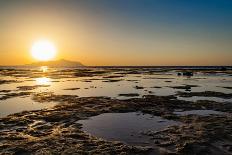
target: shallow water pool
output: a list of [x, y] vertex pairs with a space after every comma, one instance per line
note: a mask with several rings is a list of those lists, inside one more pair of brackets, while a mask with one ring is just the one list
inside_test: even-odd
[[153, 143], [149, 138], [149, 137], [141, 133], [144, 133], [150, 131], [158, 131], [163, 129], [169, 126], [176, 125], [180, 125], [181, 123], [176, 121], [168, 120], [157, 116], [153, 116], [149, 114], [144, 114], [137, 112], [131, 112], [127, 113], [106, 113], [91, 117], [89, 119], [85, 120], [81, 120], [76, 123], [78, 123], [82, 124], [82, 130], [90, 134], [99, 138], [101, 138], [112, 141], [119, 141], [132, 145], [149, 145], [149, 146], [153, 145]]

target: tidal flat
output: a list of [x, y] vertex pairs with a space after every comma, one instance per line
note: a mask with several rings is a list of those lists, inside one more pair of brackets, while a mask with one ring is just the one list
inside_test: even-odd
[[[0, 68], [0, 154], [127, 154], [132, 155], [136, 154], [147, 155], [157, 154], [204, 155], [228, 155], [232, 154], [232, 95], [231, 91], [232, 83], [232, 69], [220, 70], [220, 68], [202, 68], [134, 67], [84, 67], [82, 68], [50, 68], [45, 72], [37, 68], [21, 68], [14, 69]], [[190, 76], [185, 76], [187, 72], [191, 72]]]

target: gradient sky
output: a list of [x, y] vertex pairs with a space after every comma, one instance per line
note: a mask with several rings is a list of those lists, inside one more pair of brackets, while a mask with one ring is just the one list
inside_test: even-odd
[[66, 59], [79, 61], [86, 65], [232, 65], [232, 0], [84, 0], [80, 1], [76, 0], [38, 0], [40, 1], [32, 0], [0, 0], [0, 65], [12, 65], [29, 63], [34, 61], [30, 54], [30, 49], [33, 42], [39, 39], [44, 38], [54, 42], [58, 50], [58, 54], [56, 59]]

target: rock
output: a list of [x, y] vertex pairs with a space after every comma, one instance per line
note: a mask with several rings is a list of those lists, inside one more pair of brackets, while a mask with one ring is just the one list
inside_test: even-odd
[[193, 76], [193, 72], [192, 72], [186, 71], [188, 72], [183, 72], [183, 76]]
[[227, 71], [227, 68], [225, 67], [221, 67], [221, 69], [219, 70], [223, 71]]
[[138, 89], [144, 89], [144, 87], [140, 86], [136, 86], [133, 88]]
[[138, 95], [140, 94], [134, 93], [130, 93], [126, 94], [119, 94], [119, 96], [130, 97], [140, 96]]
[[157, 140], [155, 140], [154, 142], [155, 144], [159, 144], [161, 143]]

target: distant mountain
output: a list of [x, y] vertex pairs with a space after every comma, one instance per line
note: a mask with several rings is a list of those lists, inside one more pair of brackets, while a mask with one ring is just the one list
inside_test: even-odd
[[74, 61], [72, 61], [61, 59], [62, 60], [52, 61], [44, 61], [36, 62], [25, 66], [37, 66], [35, 67], [39, 66], [43, 66], [54, 67], [83, 67], [84, 65], [82, 63]]

